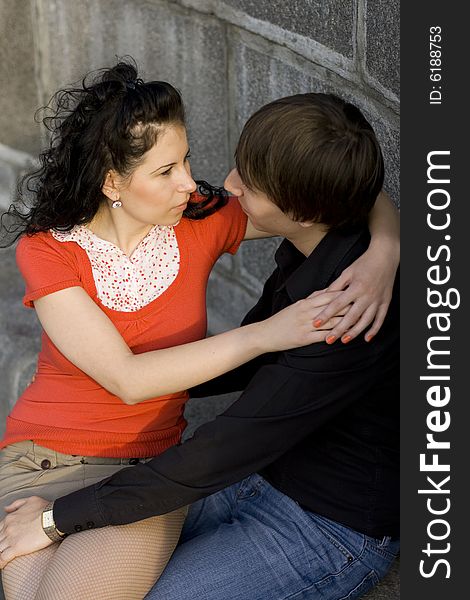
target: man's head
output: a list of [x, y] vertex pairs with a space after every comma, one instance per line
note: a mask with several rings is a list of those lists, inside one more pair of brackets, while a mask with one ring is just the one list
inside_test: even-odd
[[[247, 122], [241, 134], [235, 155], [237, 171], [232, 172], [227, 179], [230, 188], [230, 179], [238, 176], [255, 203], [257, 194], [270, 200], [286, 216], [294, 222], [322, 224], [327, 230], [348, 228], [366, 223], [368, 215], [383, 184], [384, 168], [381, 149], [371, 126], [356, 107], [333, 95], [309, 93], [279, 99], [259, 109]], [[251, 217], [252, 207], [244, 206]], [[258, 226], [263, 229], [262, 214]]]

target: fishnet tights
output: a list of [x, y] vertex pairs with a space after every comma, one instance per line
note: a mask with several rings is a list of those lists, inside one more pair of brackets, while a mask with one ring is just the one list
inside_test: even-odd
[[115, 526], [81, 532], [68, 537], [62, 542], [30, 555], [18, 558], [7, 565], [2, 574], [6, 600], [141, 600], [160, 576], [177, 544], [186, 513], [186, 509], [180, 509], [169, 514], [122, 526]]

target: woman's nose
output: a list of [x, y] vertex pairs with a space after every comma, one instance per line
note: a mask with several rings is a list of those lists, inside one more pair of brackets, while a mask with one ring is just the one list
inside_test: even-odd
[[178, 186], [178, 191], [187, 193], [191, 193], [195, 191], [197, 187], [197, 185], [193, 179], [190, 173], [187, 173], [186, 170]]
[[241, 180], [238, 174], [237, 169], [233, 168], [227, 176], [224, 182], [224, 188], [228, 191], [234, 195], [239, 197], [243, 195], [243, 190], [241, 186]]

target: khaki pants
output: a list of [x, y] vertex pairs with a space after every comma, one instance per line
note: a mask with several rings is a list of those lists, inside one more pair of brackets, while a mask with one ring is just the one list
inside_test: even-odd
[[[124, 525], [85, 530], [68, 537], [61, 543], [11, 561], [1, 573], [7, 598], [58, 600], [69, 598], [87, 600], [105, 600], [121, 598], [128, 600], [138, 600], [144, 597], [165, 568], [177, 544], [187, 511], [186, 506], [167, 514]], [[47, 449], [28, 441], [10, 445], [0, 452], [0, 520], [4, 517], [3, 507], [19, 498], [35, 495], [51, 500], [97, 482], [122, 469], [151, 459], [122, 459], [90, 457], [67, 455]]]
[[9, 445], [0, 451], [0, 521], [4, 516], [3, 507], [17, 499], [35, 495], [51, 501], [59, 497], [98, 482], [103, 479], [112, 475], [123, 468], [130, 468], [134, 463], [150, 461], [150, 458], [132, 459], [89, 457], [63, 454], [38, 445], [31, 441], [25, 441]]

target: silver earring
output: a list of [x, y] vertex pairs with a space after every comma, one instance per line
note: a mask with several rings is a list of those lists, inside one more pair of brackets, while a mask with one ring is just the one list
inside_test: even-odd
[[120, 208], [122, 206], [122, 202], [119, 200], [114, 200], [112, 204], [112, 208], [117, 209], [115, 208]]

